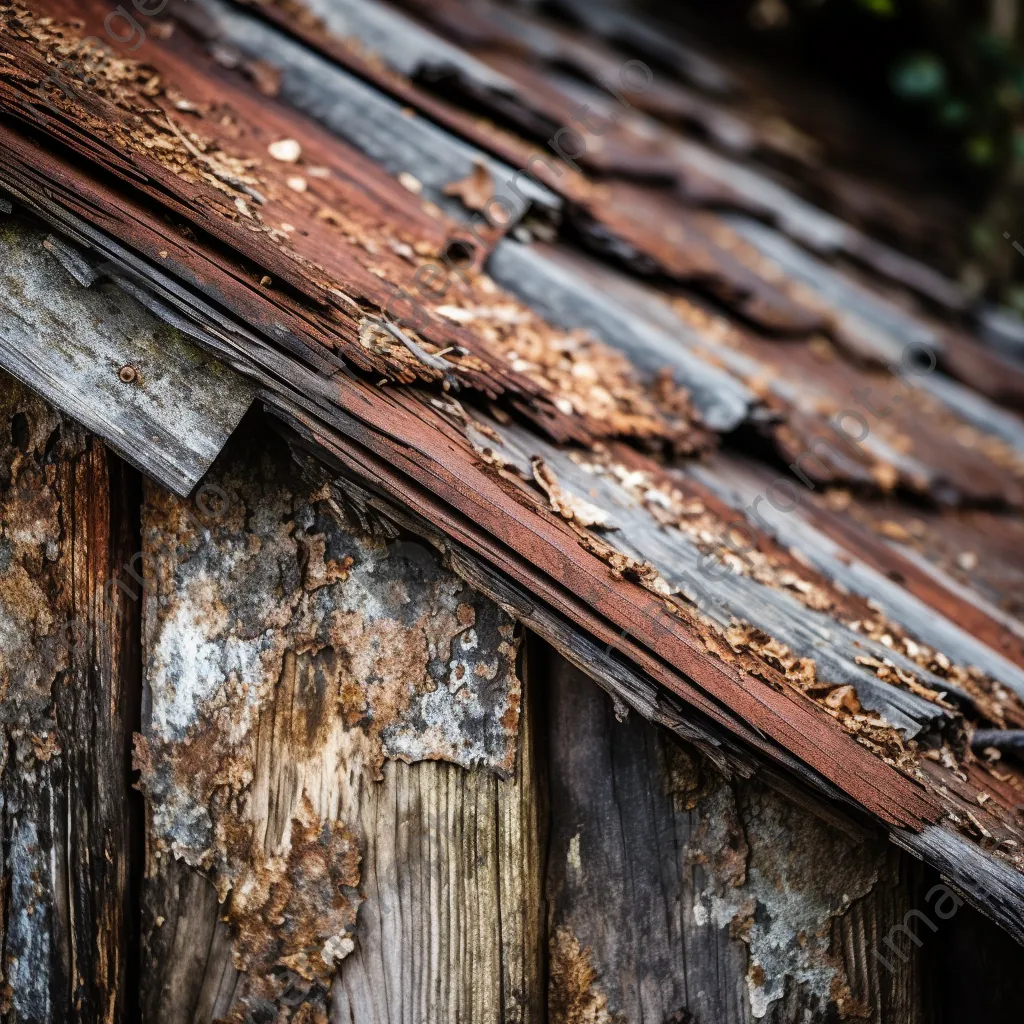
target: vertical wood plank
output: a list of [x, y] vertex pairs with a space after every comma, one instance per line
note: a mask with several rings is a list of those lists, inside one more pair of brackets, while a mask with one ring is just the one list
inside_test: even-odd
[[138, 476], [79, 428], [65, 420], [5, 374], [0, 374], [0, 714], [3, 725], [2, 821], [4, 857], [3, 926], [4, 1019], [32, 1022], [114, 1022], [129, 1019], [132, 969], [131, 880], [132, 857], [128, 754], [138, 680], [138, 594], [106, 587], [135, 552]]
[[[304, 481], [277, 442], [254, 434], [238, 438], [209, 476], [231, 499], [223, 521], [196, 529], [181, 524], [182, 502], [157, 487], [148, 488], [143, 520], [152, 583], [145, 604], [145, 727], [139, 755], [147, 797], [149, 857], [144, 896], [143, 1020], [149, 1024], [276, 1019], [337, 1024], [531, 1024], [542, 1020], [539, 804], [529, 710], [512, 668], [515, 652], [513, 623], [498, 607], [442, 568], [431, 551], [385, 530], [381, 537], [359, 532], [324, 487]], [[351, 928], [254, 961], [252, 937], [281, 943], [308, 926], [317, 901], [305, 898], [312, 870], [332, 863], [328, 850], [286, 869], [302, 814], [319, 829], [343, 829], [359, 852]], [[323, 948], [340, 952], [332, 972], [314, 966]]]
[[611, 699], [554, 654], [546, 678], [552, 833], [545, 888], [549, 906], [549, 1020], [554, 1024], [713, 1021], [717, 1024], [825, 1020], [841, 1014], [888, 1024], [924, 1024], [917, 953], [896, 964], [894, 975], [882, 977], [870, 951], [913, 904], [917, 876], [883, 841], [853, 829], [845, 832], [755, 779], [729, 781], [671, 734], [636, 716], [618, 722]]

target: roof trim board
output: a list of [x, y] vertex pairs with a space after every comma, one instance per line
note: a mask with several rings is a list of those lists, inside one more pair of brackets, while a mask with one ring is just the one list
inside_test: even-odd
[[109, 443], [121, 455], [179, 495], [189, 494], [211, 465], [253, 401], [255, 388], [195, 346], [178, 330], [156, 316], [125, 293], [118, 272], [99, 268], [69, 245], [19, 217], [7, 217], [0, 225], [0, 365], [58, 408]]

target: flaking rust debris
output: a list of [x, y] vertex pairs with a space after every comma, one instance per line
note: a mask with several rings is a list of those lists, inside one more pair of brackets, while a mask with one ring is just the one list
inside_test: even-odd
[[[68, 666], [67, 648], [55, 640], [62, 624], [46, 584], [46, 576], [57, 556], [61, 527], [61, 507], [53, 467], [45, 465], [48, 439], [62, 426], [60, 420], [37, 398], [4, 376], [0, 382], [0, 439], [0, 472], [0, 693], [5, 721], [15, 721], [21, 717], [21, 705], [49, 706], [51, 686], [57, 674]], [[73, 443], [82, 444], [82, 438], [72, 430]]]
[[358, 820], [358, 778], [379, 778], [386, 760], [441, 760], [507, 775], [514, 767], [521, 692], [515, 669], [518, 641], [508, 614], [442, 568], [430, 550], [410, 541], [377, 539], [341, 521], [329, 490], [312, 491], [280, 452], [223, 459], [210, 478], [229, 495], [228, 513], [202, 536], [186, 522], [183, 502], [152, 485], [144, 513], [147, 589], [144, 612], [148, 716], [136, 755], [149, 805], [151, 849], [157, 857], [174, 856], [203, 871], [214, 883], [234, 932], [234, 965], [249, 974], [250, 993], [273, 1000], [272, 971], [291, 970], [324, 999], [337, 965], [351, 950], [360, 895], [358, 837], [349, 824]]
[[[932, 679], [933, 686], [890, 659], [865, 652], [854, 659], [885, 683], [910, 692], [954, 714], [957, 709], [934, 684], [945, 679], [969, 696], [986, 719], [1005, 725], [1024, 721], [1024, 706], [1017, 696], [973, 666], [961, 666], [926, 644], [914, 640], [875, 603], [846, 592], [772, 543], [737, 554], [728, 542], [729, 525], [723, 515], [700, 498], [686, 495], [669, 480], [657, 480], [650, 472], [629, 468], [598, 447], [584, 455], [572, 451], [569, 458], [586, 473], [615, 482], [635, 504], [642, 505], [663, 530], [678, 530], [732, 572], [787, 593], [813, 611], [828, 612], [854, 632], [875, 641], [925, 671]], [[916, 757], [882, 713], [865, 713], [853, 687], [818, 678], [814, 660], [795, 656], [784, 643], [745, 623], [734, 623], [726, 628], [701, 615], [693, 626], [703, 633], [706, 645], [720, 657], [739, 656], [739, 664], [750, 674], [766, 678], [757, 661], [764, 662], [773, 670], [770, 677], [782, 680], [814, 701], [863, 745], [916, 776]], [[615, 569], [626, 564], [626, 557], [601, 539], [587, 535], [583, 544]], [[558, 484], [558, 505], [551, 501], [554, 509], [581, 499]], [[622, 573], [644, 582], [635, 570]], [[554, 472], [545, 464], [545, 473], [554, 481]], [[657, 575], [656, 567], [649, 567], [647, 576]]]
[[444, 194], [459, 198], [467, 208], [473, 211], [483, 212], [488, 202], [495, 194], [495, 187], [491, 176], [485, 164], [479, 161], [475, 161], [472, 171], [464, 178], [445, 186]]
[[[0, 28], [13, 37], [27, 40], [47, 62], [76, 70], [76, 88], [63, 90], [48, 82], [47, 101], [57, 109], [77, 108], [91, 132], [108, 139], [115, 147], [155, 159], [174, 174], [190, 182], [202, 180], [235, 201], [232, 208], [224, 207], [220, 212], [259, 221], [258, 214], [240, 196], [247, 196], [255, 205], [264, 203], [257, 176], [258, 160], [236, 158], [195, 133], [180, 128], [167, 108], [177, 111], [199, 112], [200, 108], [164, 84], [157, 70], [140, 61], [112, 56], [81, 34], [81, 22], [58, 26], [52, 18], [40, 18], [21, 6], [0, 5]], [[127, 124], [109, 116], [112, 106], [120, 116], [131, 119]]]

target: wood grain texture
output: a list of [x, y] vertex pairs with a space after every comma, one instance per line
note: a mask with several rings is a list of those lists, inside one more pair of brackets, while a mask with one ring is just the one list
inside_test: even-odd
[[860, 545], [853, 543], [846, 547], [813, 524], [802, 508], [792, 514], [779, 511], [767, 501], [759, 501], [756, 516], [750, 511], [753, 501], [771, 486], [774, 477], [750, 461], [732, 457], [717, 460], [713, 472], [696, 465], [692, 474], [713, 492], [738, 507], [743, 507], [753, 526], [767, 526], [779, 543], [800, 552], [822, 573], [854, 592], [877, 602], [891, 618], [900, 623], [919, 639], [963, 664], [977, 666], [1024, 697], [1024, 667], [1005, 657], [999, 649], [984, 642], [977, 634], [986, 624], [988, 636], [996, 637], [998, 623], [981, 623], [979, 614], [969, 623], [974, 631], [968, 633], [959, 620], [962, 610], [956, 618], [947, 617], [910, 591], [902, 572], [898, 581], [858, 557]]
[[364, 855], [365, 900], [357, 930], [357, 949], [343, 963], [335, 989], [331, 1024], [415, 1024], [426, 1020], [454, 1024], [542, 1022], [539, 848], [535, 816], [538, 803], [527, 712], [515, 775], [507, 781], [439, 762], [408, 765], [389, 763], [383, 783], [369, 783], [360, 797]]
[[[383, 781], [362, 780], [354, 797], [359, 813], [364, 901], [359, 910], [355, 950], [344, 960], [333, 990], [329, 1014], [330, 1024], [418, 1024], [424, 1020], [464, 1024], [544, 1021], [537, 796], [527, 712], [523, 721], [520, 760], [514, 776], [508, 780], [438, 762], [386, 764]], [[197, 1024], [227, 1016], [245, 990], [244, 981], [231, 963], [231, 930], [220, 919], [216, 893], [207, 879], [178, 861], [166, 860], [147, 878], [144, 909], [147, 932], [142, 1020], [162, 1024]]]
[[692, 749], [636, 716], [619, 722], [612, 702], [560, 659], [551, 659], [545, 677], [551, 794], [551, 831], [546, 887], [549, 909], [549, 1019], [555, 1023], [689, 1021], [719, 1024], [832, 1020], [839, 1013], [884, 1024], [922, 1024], [920, 958], [913, 955], [888, 976], [870, 951], [918, 899], [921, 872], [874, 836], [846, 823], [827, 822], [757, 780], [727, 782]]
[[[269, 332], [279, 309], [307, 325], [301, 334], [275, 328], [272, 342], [240, 327], [217, 344], [267, 390], [262, 397], [329, 459], [335, 458], [363, 483], [434, 523], [614, 657], [619, 654], [700, 714], [780, 764], [800, 760], [825, 794], [841, 788], [850, 801], [895, 829], [915, 830], [948, 817], [948, 800], [942, 789], [898, 770], [847, 734], [828, 711], [783, 688], [754, 653], [739, 660], [713, 646], [680, 598], [667, 606], [645, 585], [658, 570], [579, 532], [532, 490], [532, 478], [516, 480], [479, 461], [455, 406], [414, 387], [385, 387], [380, 377], [358, 380], [339, 372], [350, 353], [366, 353], [360, 367], [390, 366], [386, 382], [442, 384], [432, 368], [405, 344], [384, 344], [372, 326], [386, 301], [387, 284], [411, 280], [418, 250], [391, 230], [407, 218], [412, 240], [427, 252], [446, 229], [442, 218], [428, 231], [429, 216], [409, 194], [397, 197], [381, 170], [209, 61], [189, 34], [176, 31], [152, 56], [165, 92], [152, 98], [135, 89], [115, 103], [97, 91], [63, 111], [63, 146], [79, 156], [77, 168], [37, 145], [51, 118], [19, 103], [48, 73], [48, 56], [65, 45], [38, 18], [18, 27], [7, 17], [15, 73], [0, 83], [4, 106], [17, 111], [23, 127], [34, 117], [33, 143], [3, 128], [10, 152], [0, 155], [5, 181], [36, 206], [101, 224], [148, 269], [144, 279], [193, 315], [192, 289], [199, 289], [240, 321]], [[506, 412], [524, 413], [561, 443], [577, 438], [598, 452], [571, 400], [557, 421], [546, 376], [517, 384], [514, 360], [495, 360], [482, 370], [450, 347], [461, 335], [439, 316], [421, 340], [467, 363], [463, 400], [500, 399]], [[285, 133], [301, 135], [304, 158], [331, 173], [297, 190], [287, 183], [292, 171], [261, 158], [268, 144]], [[975, 787], [955, 795], [981, 823], [976, 834], [1014, 841], [1013, 805], [994, 799], [985, 808]], [[204, 116], [202, 136], [182, 137], [168, 84], [186, 82], [191, 104], [231, 104], [236, 120]], [[321, 200], [352, 199], [354, 241], [339, 242], [334, 214], [319, 218]], [[152, 150], [130, 126], [155, 103], [159, 110]], [[246, 183], [235, 173], [258, 158], [261, 172]], [[45, 10], [66, 15], [73, 7], [67, 0], [46, 0]], [[102, 22], [105, 11], [89, 0], [87, 25]], [[588, 368], [606, 383], [613, 364], [607, 361]], [[661, 464], [651, 458], [632, 463], [653, 474]], [[102, 181], [83, 172], [83, 164], [107, 170]], [[818, 619], [808, 643], [827, 642]], [[399, 245], [372, 248], [378, 233]], [[255, 184], [266, 202], [250, 209]], [[606, 421], [613, 430], [624, 405]], [[305, 225], [291, 234], [282, 223]], [[971, 479], [980, 475], [972, 453]]]
[[[447, 195], [444, 187], [471, 174], [477, 161], [486, 167], [494, 184], [494, 193], [504, 198], [513, 214], [506, 228], [519, 221], [531, 206], [551, 216], [561, 205], [557, 196], [528, 176], [516, 176], [513, 169], [419, 116], [409, 116], [401, 105], [269, 25], [219, 0], [203, 0], [195, 23], [221, 44], [231, 45], [252, 58], [269, 62], [281, 70], [280, 95], [296, 108], [366, 154], [391, 175], [412, 174], [424, 187], [428, 196], [451, 213], [469, 220], [467, 209]], [[513, 107], [514, 85], [466, 56], [463, 72], [474, 66], [473, 76], [488, 75], [488, 81], [477, 84], [481, 92], [497, 92]], [[378, 30], [387, 31], [394, 40], [394, 25], [379, 25]], [[193, 13], [183, 9], [182, 16], [192, 19]]]
[[[284, 1013], [284, 1019], [353, 1022], [494, 1022], [539, 1020], [539, 847], [532, 747], [515, 676], [511, 618], [446, 570], [424, 546], [399, 540], [395, 530], [359, 534], [338, 502], [290, 470], [287, 452], [251, 437], [243, 452], [235, 443], [211, 474], [231, 511], [198, 531], [180, 521], [182, 504], [151, 488], [143, 516], [148, 572], [144, 727], [138, 754], [149, 804], [148, 867], [144, 895], [143, 1018], [156, 1022], [262, 1019], [264, 1013]], [[350, 837], [358, 855], [355, 878], [329, 845], [295, 852], [306, 820]], [[324, 871], [343, 894], [342, 916], [325, 916], [317, 879]]]
[[205, 473], [252, 402], [254, 389], [187, 341], [178, 330], [160, 321], [95, 268], [94, 262], [41, 228], [20, 219], [6, 221], [0, 234], [0, 366], [18, 377], [64, 412], [96, 433], [136, 465], [180, 494], [188, 494]]
[[139, 610], [129, 591], [106, 588], [135, 550], [137, 475], [79, 428], [64, 419], [6, 375], [0, 374], [0, 718], [3, 728], [0, 828], [3, 835], [2, 927], [4, 987], [0, 1014], [3, 1020], [47, 1024], [73, 1020], [111, 1024], [129, 1019], [133, 938], [130, 909], [132, 812], [128, 786], [128, 753], [137, 680]]
[[[498, 283], [542, 313], [549, 322], [566, 329], [585, 328], [592, 331], [606, 343], [626, 353], [635, 369], [651, 378], [668, 366], [678, 384], [688, 390], [705, 423], [713, 430], [730, 431], [746, 420], [758, 399], [739, 377], [701, 357], [697, 345], [686, 332], [666, 332], [648, 318], [635, 314], [606, 289], [597, 288], [570, 266], [559, 265], [543, 248], [505, 239], [496, 247], [488, 262], [488, 271]], [[728, 366], [727, 355], [719, 359]]]

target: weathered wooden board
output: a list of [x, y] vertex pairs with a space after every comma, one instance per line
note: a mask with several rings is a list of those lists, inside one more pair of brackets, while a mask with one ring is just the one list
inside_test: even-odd
[[143, 900], [147, 941], [142, 1003], [153, 1023], [211, 1020], [294, 1006], [292, 996], [340, 1022], [469, 1021], [538, 1021], [539, 848], [529, 739], [520, 731], [521, 688], [516, 675], [514, 625], [506, 613], [442, 568], [430, 550], [389, 530], [369, 534], [324, 490], [302, 481], [280, 441], [252, 436], [209, 476], [225, 496], [226, 513], [202, 536], [182, 519], [182, 503], [152, 486], [142, 518], [147, 574], [153, 585], [145, 605], [144, 729], [139, 754], [149, 811], [147, 847], [151, 855]]
[[[807, 780], [892, 827], [915, 830], [939, 821], [949, 830], [978, 819], [976, 838], [992, 835], [1006, 864], [1018, 859], [1012, 793], [979, 804], [984, 778], [964, 781], [947, 763], [929, 769], [900, 754], [897, 735], [885, 732], [890, 747], [872, 748], [821, 701], [850, 668], [851, 638], [839, 621], [841, 655], [829, 649], [833, 618], [795, 596], [808, 581], [787, 562], [788, 583], [771, 575], [783, 563], [763, 565], [769, 580], [738, 582], [705, 620], [671, 586], [700, 551], [700, 536], [676, 552], [655, 506], [674, 514], [677, 527], [688, 514], [666, 490], [622, 505], [637, 547], [604, 542], [600, 530], [588, 531], [587, 492], [553, 487], [537, 467], [521, 478], [468, 439], [476, 411], [493, 401], [497, 421], [531, 422], [525, 452], [557, 451], [567, 480], [585, 471], [562, 446], [583, 445], [583, 462], [620, 451], [625, 480], [664, 479], [663, 445], [673, 439], [644, 388], [602, 346], [549, 329], [526, 307], [501, 294], [482, 276], [464, 282], [472, 298], [430, 318], [415, 343], [396, 345], [378, 335], [390, 287], [413, 279], [416, 257], [444, 238], [449, 222], [354, 151], [255, 90], [243, 75], [214, 66], [187, 32], [177, 31], [152, 54], [160, 83], [141, 65], [126, 60], [106, 72], [130, 71], [136, 84], [111, 95], [101, 90], [62, 107], [63, 147], [81, 158], [75, 168], [51, 144], [43, 103], [20, 103], [44, 83], [55, 52], [76, 47], [36, 17], [7, 15], [12, 71], [0, 81], [3, 103], [19, 120], [0, 159], [6, 179], [39, 204], [68, 208], [97, 224], [139, 259], [182, 313], [194, 288], [245, 324], [225, 345], [247, 374], [260, 381], [262, 399], [328, 461], [427, 520], [466, 548], [492, 573], [510, 577], [548, 616], [632, 663], [617, 681], [641, 695], [660, 684], [676, 704]], [[933, 693], [877, 683], [898, 716], [955, 743], [960, 716]], [[827, 671], [821, 687], [784, 641], [727, 618], [749, 613], [820, 657]], [[287, 132], [299, 135], [312, 180], [293, 188], [294, 165], [266, 155]], [[416, 351], [458, 366], [457, 380], [440, 376]], [[650, 440], [654, 458], [616, 445], [620, 436]], [[780, 677], [776, 662], [809, 685], [799, 690]], [[46, 9], [67, 18], [70, 0], [47, 0]], [[82, 15], [101, 25], [105, 13], [91, 0]], [[876, 683], [856, 665], [859, 684], [866, 694]], [[589, 432], [600, 411], [603, 401], [606, 433]], [[132, 128], [143, 115], [151, 119], [145, 140]], [[185, 111], [198, 132], [188, 133], [176, 125]], [[1011, 929], [1020, 925], [1006, 905], [998, 911]], [[350, 356], [364, 377], [340, 372]], [[344, 946], [345, 920], [330, 933]]]
[[960, 285], [927, 265], [874, 240], [857, 229], [809, 203], [765, 174], [721, 155], [693, 140], [678, 138], [674, 148], [680, 161], [683, 192], [698, 202], [737, 207], [746, 214], [761, 217], [775, 224], [794, 240], [826, 256], [843, 253], [867, 265], [881, 275], [913, 289], [932, 300], [954, 310], [963, 310], [967, 304], [967, 297]]
[[672, 336], [650, 321], [616, 302], [614, 296], [595, 290], [587, 280], [573, 273], [571, 268], [557, 263], [536, 247], [505, 238], [495, 249], [488, 262], [488, 270], [494, 279], [540, 312], [550, 322], [566, 328], [587, 328], [608, 344], [626, 353], [634, 367], [651, 378], [665, 367], [671, 369], [678, 384], [688, 389], [706, 424], [715, 431], [730, 431], [744, 421], [757, 403], [757, 396], [739, 380], [693, 353], [685, 337]]
[[1016, 365], [1024, 365], [1024, 323], [1019, 316], [1005, 308], [988, 306], [982, 309], [978, 317], [980, 327], [984, 340], [1015, 361]]
[[[773, 229], [747, 217], [733, 215], [725, 218], [726, 222], [765, 256], [778, 264], [788, 276], [812, 289], [820, 301], [834, 308], [838, 317], [857, 320], [857, 333], [861, 340], [872, 345], [875, 357], [888, 364], [899, 366], [904, 359], [918, 367], [926, 367], [927, 359], [920, 354], [926, 349], [941, 354], [944, 341], [936, 332], [919, 319], [803, 250]], [[914, 379], [916, 384], [929, 392], [968, 422], [1001, 438], [1020, 452], [1024, 451], [1024, 422], [939, 372], [919, 372]]]
[[1, 1019], [20, 1024], [127, 1024], [134, 1019], [132, 1004], [138, 940], [131, 905], [133, 874], [139, 870], [139, 809], [129, 787], [129, 750], [138, 711], [140, 592], [123, 568], [137, 550], [138, 474], [83, 431], [0, 370], [0, 825], [4, 884], [0, 907], [0, 929], [4, 953]]
[[1005, 610], [995, 602], [996, 595], [984, 593], [980, 588], [962, 586], [961, 582], [930, 561], [919, 552], [909, 547], [893, 543], [889, 544], [899, 555], [936, 582], [939, 587], [948, 592], [957, 594], [966, 602], [975, 608], [988, 618], [999, 624], [1008, 636], [1013, 633], [1019, 643], [1007, 646], [1020, 646], [1020, 641], [1024, 641], [1024, 621]]
[[[701, 538], [656, 521], [638, 498], [621, 485], [614, 472], [602, 473], [593, 467], [583, 468], [568, 454], [516, 430], [495, 425], [491, 428], [507, 442], [498, 454], [516, 463], [524, 474], [532, 473], [531, 458], [542, 458], [566, 493], [608, 512], [606, 542], [638, 563], [653, 564], [670, 587], [677, 588], [707, 616], [725, 629], [735, 622], [749, 623], [784, 643], [794, 654], [815, 660], [819, 678], [853, 686], [864, 706], [876, 710], [911, 738], [935, 728], [941, 731], [952, 726], [954, 721], [940, 708], [910, 692], [885, 684], [857, 661], [865, 655], [892, 659], [905, 670], [922, 672], [904, 656], [858, 633], [833, 617], [798, 601], [791, 591], [757, 578], [759, 574], [720, 564], [703, 571], [711, 535]], [[936, 686], [943, 682], [923, 671], [922, 678]]]
[[212, 463], [252, 402], [255, 392], [250, 385], [191, 344], [178, 330], [160, 321], [116, 284], [105, 280], [89, 260], [63, 242], [20, 219], [6, 219], [0, 228], [0, 365], [110, 444], [116, 451], [181, 495], [189, 493]]
[[477, 162], [487, 167], [495, 194], [505, 197], [513, 216], [504, 227], [510, 227], [524, 215], [531, 204], [550, 215], [559, 209], [561, 200], [548, 189], [443, 130], [419, 115], [409, 116], [408, 109], [268, 24], [219, 0], [201, 0], [194, 5], [201, 16], [196, 25], [218, 43], [233, 47], [253, 60], [265, 61], [281, 70], [280, 96], [333, 133], [368, 155], [391, 175], [411, 174], [435, 203], [468, 219], [466, 208], [445, 193], [446, 186], [470, 176]]
[[920, 999], [924, 955], [915, 949], [889, 974], [872, 955], [872, 947], [920, 901], [920, 871], [871, 834], [823, 820], [756, 780], [725, 781], [695, 750], [639, 718], [624, 716], [582, 676], [555, 656], [543, 666], [550, 789], [551, 831], [545, 893], [549, 904], [549, 1020], [562, 1024], [584, 1021], [713, 1021], [717, 1024], [787, 1024], [792, 1021], [833, 1019], [834, 1013], [885, 1024], [919, 1024], [928, 1019]]
[[907, 834], [898, 832], [893, 834], [894, 841], [938, 870], [942, 878], [974, 905], [983, 908], [987, 917], [999, 924], [1020, 941], [1020, 933], [1015, 921], [1017, 910], [1024, 895], [1024, 885], [1020, 874], [999, 860], [987, 857], [972, 843], [965, 838], [937, 827], [929, 827], [919, 833]]
[[[287, 665], [264, 698], [255, 737], [256, 770], [231, 784], [224, 761], [217, 777], [253, 809], [257, 835], [281, 836], [298, 792], [311, 784], [360, 838], [360, 882], [352, 948], [341, 961], [329, 1000], [279, 965], [271, 971], [282, 1007], [320, 1006], [332, 1024], [434, 1020], [456, 1023], [551, 1021], [665, 1019], [685, 1011], [748, 1024], [753, 1016], [779, 1024], [804, 1008], [853, 1007], [879, 1021], [917, 1024], [916, 955], [886, 980], [869, 956], [869, 939], [899, 921], [914, 891], [898, 878], [885, 845], [823, 821], [759, 784], [734, 792], [695, 751], [681, 750], [640, 719], [628, 721], [580, 676], [570, 685], [554, 656], [531, 646], [525, 676], [533, 691], [520, 721], [515, 772], [505, 781], [486, 769], [386, 760], [380, 781], [365, 772], [357, 744], [306, 746], [311, 723], [331, 729], [331, 687]], [[218, 907], [215, 890], [197, 871], [173, 860], [157, 832], [194, 777], [188, 771], [177, 773], [179, 791], [150, 791], [150, 848], [163, 851], [148, 873], [145, 901], [148, 940], [144, 992], [147, 1020], [182, 1022], [272, 1010], [252, 998], [251, 979], [237, 969], [240, 939], [263, 927], [258, 904], [248, 918]], [[196, 647], [182, 632], [201, 593], [217, 602], [239, 587], [255, 609], [262, 607], [261, 589], [282, 579], [281, 542], [299, 523], [303, 545], [318, 536], [308, 514], [279, 515], [278, 469], [260, 471], [245, 457], [213, 476], [236, 501], [227, 533], [214, 526], [208, 548], [187, 544], [174, 572], [184, 606], [146, 626], [159, 647]], [[181, 659], [163, 657], [148, 660], [153, 723], [168, 726], [187, 686]], [[144, 520], [151, 540], [174, 528], [176, 502], [152, 492]], [[306, 585], [333, 576], [340, 550], [328, 527], [323, 552], [313, 543]], [[789, 856], [782, 833], [799, 835], [806, 857], [791, 861], [785, 894], [777, 893], [767, 869]], [[252, 536], [273, 570], [254, 578], [231, 534]], [[434, 556], [419, 547], [405, 591], [414, 607]], [[360, 615], [377, 600], [387, 605], [392, 576], [378, 563], [375, 592], [357, 606]], [[835, 891], [834, 856], [826, 873], [812, 855], [825, 845], [844, 865], [844, 894]], [[208, 633], [203, 659], [217, 661], [226, 640]], [[351, 490], [342, 517], [360, 508], [368, 526], [376, 520]], [[236, 568], [230, 583], [216, 569], [223, 558]], [[759, 923], [745, 929], [732, 921], [746, 921], [751, 900]], [[740, 846], [722, 842], [731, 821]], [[234, 625], [234, 659], [245, 664]], [[301, 913], [289, 903], [289, 933]], [[754, 867], [748, 879], [740, 875], [747, 856]], [[340, 593], [351, 579], [324, 586]], [[540, 851], [551, 850], [545, 877]], [[360, 574], [361, 559], [345, 571]], [[210, 811], [225, 805], [215, 794]]]
[[[1020, 466], [1007, 465], [1013, 455], [1003, 447], [1020, 440], [1020, 419], [937, 372], [915, 376], [903, 372], [897, 351], [894, 370], [870, 369], [837, 346], [791, 339], [771, 341], [753, 331], [733, 326], [711, 309], [642, 282], [560, 245], [531, 246], [529, 259], [512, 260], [514, 242], [502, 242], [491, 258], [491, 270], [554, 316], [572, 317], [582, 305], [595, 304], [607, 314], [586, 320], [609, 341], [624, 318], [631, 330], [625, 350], [641, 367], [656, 354], [670, 367], [678, 359], [708, 361], [718, 374], [761, 396], [763, 404], [753, 407], [748, 419], [770, 436], [788, 462], [809, 450], [816, 456], [802, 464], [821, 474], [818, 483], [845, 481], [875, 488], [888, 479], [941, 500], [984, 503], [1021, 501]], [[849, 430], [858, 435], [857, 449], [839, 440], [832, 424], [844, 409], [851, 409], [850, 420], [863, 415], [863, 395], [870, 395], [871, 418], [863, 417], [866, 428]], [[692, 394], [695, 405], [706, 415], [708, 404], [698, 385]], [[983, 450], [994, 440], [1001, 453], [991, 458]], [[688, 375], [681, 370], [675, 376], [684, 387]], [[576, 287], [557, 288], [561, 280]], [[975, 437], [977, 426], [988, 436]], [[942, 400], [936, 403], [925, 388]]]
[[628, 52], [653, 57], [707, 92], [727, 95], [741, 87], [737, 77], [717, 60], [681, 39], [678, 31], [668, 32], [657, 20], [614, 3], [596, 2], [589, 0], [558, 0], [554, 6], [572, 20], [584, 26], [594, 34], [620, 46]]
[[783, 545], [797, 551], [823, 573], [852, 591], [877, 602], [893, 620], [902, 624], [917, 638], [965, 665], [975, 665], [1024, 698], [1024, 669], [951, 621], [878, 570], [859, 560], [856, 551], [849, 551], [813, 526], [799, 508], [782, 513], [767, 501], [758, 501], [756, 515], [749, 510], [759, 494], [764, 495], [774, 478], [748, 462], [736, 459], [723, 458], [716, 461], [713, 471], [699, 466], [693, 467], [692, 474], [712, 491], [738, 508], [743, 508], [752, 527], [768, 526]]
[[384, 60], [396, 70], [411, 79], [424, 76], [458, 75], [464, 85], [485, 92], [496, 92], [514, 100], [516, 90], [515, 84], [469, 53], [422, 26], [397, 9], [371, 0], [306, 0], [305, 8], [309, 15], [318, 20], [323, 30], [338, 37], [356, 40], [370, 52]]

